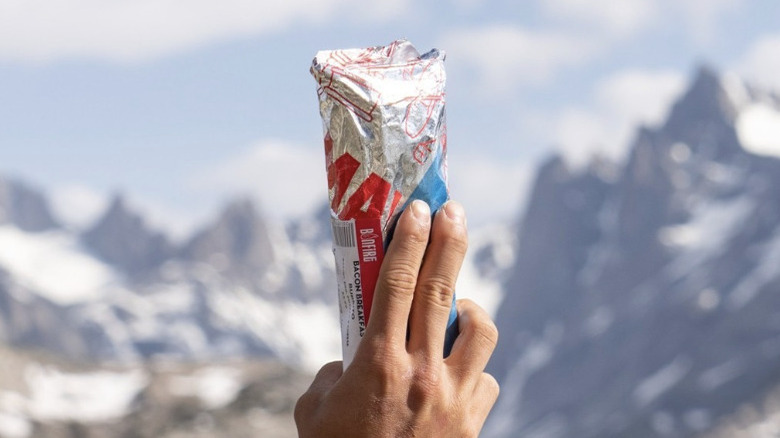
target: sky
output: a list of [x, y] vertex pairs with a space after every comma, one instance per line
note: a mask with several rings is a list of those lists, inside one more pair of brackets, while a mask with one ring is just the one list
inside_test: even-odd
[[449, 172], [452, 196], [465, 204], [471, 224], [478, 226], [518, 218], [537, 163], [558, 152], [576, 168], [594, 153], [621, 160], [637, 124], [660, 124], [670, 103], [682, 92], [696, 67], [704, 63], [727, 75], [736, 75], [762, 87], [780, 91], [780, 4], [775, 0], [457, 0], [427, 1], [289, 0], [282, 2], [249, 0], [0, 0], [0, 175], [22, 179], [49, 192], [58, 215], [74, 226], [85, 226], [98, 216], [113, 193], [122, 193], [156, 225], [180, 237], [213, 216], [233, 196], [252, 196], [267, 215], [281, 219], [308, 214], [326, 201], [322, 129], [310, 64], [317, 50], [383, 45], [404, 36], [422, 52], [434, 47], [446, 51]]

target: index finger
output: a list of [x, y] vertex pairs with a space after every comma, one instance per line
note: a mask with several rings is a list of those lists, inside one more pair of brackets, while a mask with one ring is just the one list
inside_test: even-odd
[[401, 214], [397, 223], [393, 238], [382, 263], [376, 287], [369, 321], [362, 344], [369, 340], [379, 339], [393, 346], [405, 348], [408, 319], [420, 268], [429, 237], [431, 218], [430, 208], [424, 201], [414, 200], [406, 211]]
[[411, 311], [408, 351], [422, 351], [428, 358], [440, 360], [444, 351], [445, 331], [452, 309], [455, 284], [466, 253], [468, 242], [466, 227], [465, 213], [461, 205], [455, 201], [448, 201], [434, 217], [430, 241], [419, 276]]

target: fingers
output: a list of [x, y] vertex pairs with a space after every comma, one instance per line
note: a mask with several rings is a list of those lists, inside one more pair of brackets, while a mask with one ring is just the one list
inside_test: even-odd
[[375, 338], [380, 338], [385, 345], [405, 349], [407, 324], [422, 259], [428, 242], [430, 230], [431, 214], [428, 206], [424, 201], [414, 200], [406, 211], [401, 214], [397, 223], [394, 235], [383, 261], [376, 288], [366, 335], [361, 343], [361, 347]]
[[460, 333], [456, 339], [451, 354], [444, 362], [452, 368], [463, 378], [473, 382], [484, 370], [496, 346], [498, 338], [498, 330], [487, 313], [473, 301], [466, 299], [462, 299], [457, 302]]
[[444, 335], [451, 308], [456, 280], [465, 255], [468, 244], [464, 210], [460, 204], [449, 200], [434, 217], [430, 242], [419, 274], [410, 316], [410, 329], [409, 352], [420, 351], [428, 357], [440, 359], [443, 351]]

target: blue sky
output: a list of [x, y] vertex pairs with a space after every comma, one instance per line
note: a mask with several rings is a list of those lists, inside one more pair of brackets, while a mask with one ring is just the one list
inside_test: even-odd
[[669, 102], [683, 89], [690, 74], [701, 61], [769, 88], [780, 89], [780, 4], [774, 0], [579, 0], [497, 1], [477, 0], [423, 1], [291, 0], [284, 2], [237, 0], [0, 0], [0, 174], [22, 177], [51, 191], [60, 214], [79, 225], [98, 214], [111, 192], [123, 191], [156, 222], [180, 235], [216, 212], [227, 197], [243, 192], [258, 198], [263, 210], [276, 217], [300, 215], [325, 201], [321, 130], [314, 83], [307, 70], [316, 50], [385, 44], [401, 36], [409, 39], [422, 51], [435, 46], [447, 52], [450, 173], [453, 196], [465, 202], [472, 223], [479, 225], [516, 216], [535, 163], [557, 149], [576, 165], [595, 152], [620, 159], [636, 123], [659, 123]]

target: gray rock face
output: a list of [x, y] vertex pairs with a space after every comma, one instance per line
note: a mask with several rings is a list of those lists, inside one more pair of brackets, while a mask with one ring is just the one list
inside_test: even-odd
[[640, 129], [619, 177], [614, 180], [592, 168], [572, 173], [559, 158], [551, 159], [540, 169], [519, 234], [516, 265], [505, 286], [505, 297], [496, 319], [502, 339], [489, 367], [502, 384], [502, 396], [484, 432], [487, 437], [690, 437], [713, 426], [716, 421], [779, 380], [776, 370], [780, 360], [780, 193], [780, 160], [748, 154], [740, 145], [734, 124], [738, 111], [713, 71], [700, 69], [686, 94], [674, 106], [662, 127]]
[[0, 343], [26, 348], [34, 348], [48, 351], [57, 354], [66, 354], [72, 356], [90, 357], [90, 339], [80, 335], [77, 331], [62, 328], [73, 326], [73, 322], [67, 310], [44, 299], [31, 294], [15, 282], [10, 274], [0, 268]]
[[181, 251], [181, 258], [187, 262], [208, 264], [230, 277], [251, 283], [258, 283], [262, 275], [275, 258], [268, 227], [259, 214], [253, 202], [249, 200], [240, 200], [229, 204], [218, 219], [212, 224], [194, 235]]
[[48, 230], [58, 226], [50, 210], [47, 200], [40, 192], [20, 182], [0, 177], [0, 224], [9, 223], [25, 231], [35, 232]]
[[85, 246], [95, 253], [100, 259], [119, 268], [132, 279], [139, 279], [147, 276], [173, 255], [174, 249], [172, 245], [162, 233], [151, 229], [140, 215], [130, 210], [122, 196], [115, 196], [105, 214], [90, 228], [83, 232], [81, 238]]

